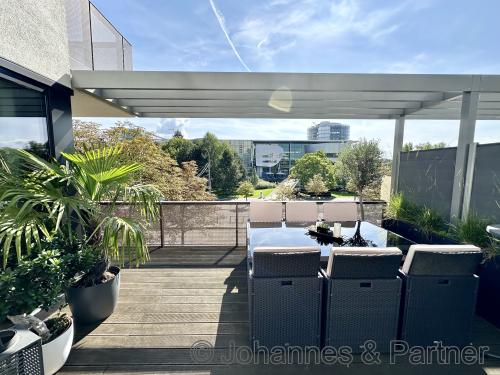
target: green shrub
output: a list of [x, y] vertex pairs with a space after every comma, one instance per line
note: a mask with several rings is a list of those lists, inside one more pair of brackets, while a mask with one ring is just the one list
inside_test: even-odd
[[398, 193], [391, 196], [386, 208], [386, 217], [392, 219], [404, 220], [412, 222], [420, 209], [418, 206], [406, 198], [403, 193]]
[[277, 185], [276, 184], [271, 182], [260, 179], [259, 179], [255, 186], [255, 189], [259, 190], [273, 188]]
[[47, 309], [57, 302], [58, 296], [64, 292], [66, 285], [66, 281], [64, 271], [62, 265], [60, 252], [56, 250], [43, 250], [37, 253], [33, 252], [29, 257], [22, 258], [14, 268], [6, 268], [0, 275], [0, 299], [2, 302], [0, 305], [0, 321], [3, 321], [7, 315], [17, 315], [25, 313], [30, 313], [37, 308], [40, 307]]
[[427, 237], [428, 237], [433, 233], [446, 236], [447, 225], [444, 219], [435, 211], [430, 208], [426, 207], [422, 207], [417, 209], [415, 213], [414, 222]]
[[484, 250], [487, 256], [493, 256], [500, 253], [500, 242], [486, 232], [486, 228], [491, 222], [474, 214], [470, 214], [466, 219], [457, 221], [450, 225], [450, 233], [458, 242], [476, 245]]

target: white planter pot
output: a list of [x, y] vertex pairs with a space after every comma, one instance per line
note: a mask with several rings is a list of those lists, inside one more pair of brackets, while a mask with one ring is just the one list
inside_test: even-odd
[[55, 339], [46, 344], [43, 344], [42, 347], [44, 370], [45, 375], [51, 375], [56, 373], [65, 363], [70, 353], [73, 342], [74, 334], [74, 325], [71, 319], [71, 325], [65, 332]]

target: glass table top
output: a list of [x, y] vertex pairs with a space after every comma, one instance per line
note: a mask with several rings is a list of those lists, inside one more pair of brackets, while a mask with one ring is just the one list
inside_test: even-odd
[[[341, 235], [343, 240], [343, 244], [338, 244], [330, 241], [329, 243], [325, 242], [323, 238], [318, 238], [308, 233], [308, 227], [313, 223], [284, 223], [248, 223], [248, 257], [251, 258], [256, 247], [268, 247], [319, 246], [321, 249], [321, 257], [322, 261], [327, 261], [332, 246], [349, 246], [349, 241], [356, 232], [356, 222], [342, 222]], [[367, 242], [369, 247], [398, 247], [405, 255], [409, 248], [414, 242], [385, 229], [382, 228], [368, 222], [360, 222], [360, 236]]]

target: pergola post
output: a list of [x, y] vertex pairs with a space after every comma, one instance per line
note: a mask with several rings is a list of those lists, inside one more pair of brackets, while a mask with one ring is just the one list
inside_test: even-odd
[[394, 137], [393, 156], [392, 164], [391, 185], [391, 195], [396, 193], [398, 189], [399, 172], [400, 162], [400, 154], [402, 150], [403, 144], [404, 133], [405, 117], [401, 116], [395, 120], [395, 130]]
[[473, 144], [474, 139], [479, 93], [474, 91], [463, 92], [462, 100], [460, 124], [458, 143], [456, 156], [454, 177], [452, 198], [451, 203], [450, 218], [460, 218], [461, 214], [465, 188], [465, 184], [472, 182], [465, 180], [469, 147]]

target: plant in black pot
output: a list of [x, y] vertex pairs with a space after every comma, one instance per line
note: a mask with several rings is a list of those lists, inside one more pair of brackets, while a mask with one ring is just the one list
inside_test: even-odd
[[[45, 374], [52, 374], [58, 371], [65, 363], [69, 355], [73, 341], [74, 329], [72, 319], [65, 315], [51, 316], [47, 319], [43, 320], [37, 317], [40, 310], [48, 311], [55, 306], [59, 305], [66, 286], [66, 280], [59, 250], [45, 249], [47, 243], [42, 243], [43, 250], [33, 250], [30, 254], [25, 256], [18, 262], [8, 262], [8, 266], [0, 275], [0, 298], [3, 302], [0, 308], [0, 320], [7, 318], [18, 328], [29, 329], [41, 338], [44, 369]], [[6, 332], [13, 332], [17, 335], [26, 335], [25, 331], [11, 330]], [[12, 337], [9, 343], [15, 346], [17, 341]], [[22, 350], [22, 346], [18, 348], [11, 348], [11, 351]]]
[[48, 162], [22, 150], [17, 151], [25, 166], [21, 173], [11, 172], [9, 177], [0, 179], [0, 220], [0, 245], [4, 250], [4, 267], [9, 256], [9, 248], [14, 248], [18, 259], [38, 245], [41, 236], [54, 243], [56, 237], [64, 242], [64, 254], [75, 257], [69, 263], [76, 275], [67, 274], [73, 282], [66, 295], [75, 319], [87, 322], [102, 320], [111, 314], [117, 302], [119, 286], [119, 267], [109, 265], [112, 259], [122, 266], [126, 263], [137, 265], [146, 261], [149, 255], [145, 237], [146, 226], [157, 218], [159, 211], [157, 202], [162, 197], [156, 186], [134, 183], [136, 174], [143, 166], [137, 163], [123, 163], [122, 158], [122, 147], [118, 146], [86, 151], [80, 153], [62, 154], [68, 162], [64, 165], [54, 162]]

